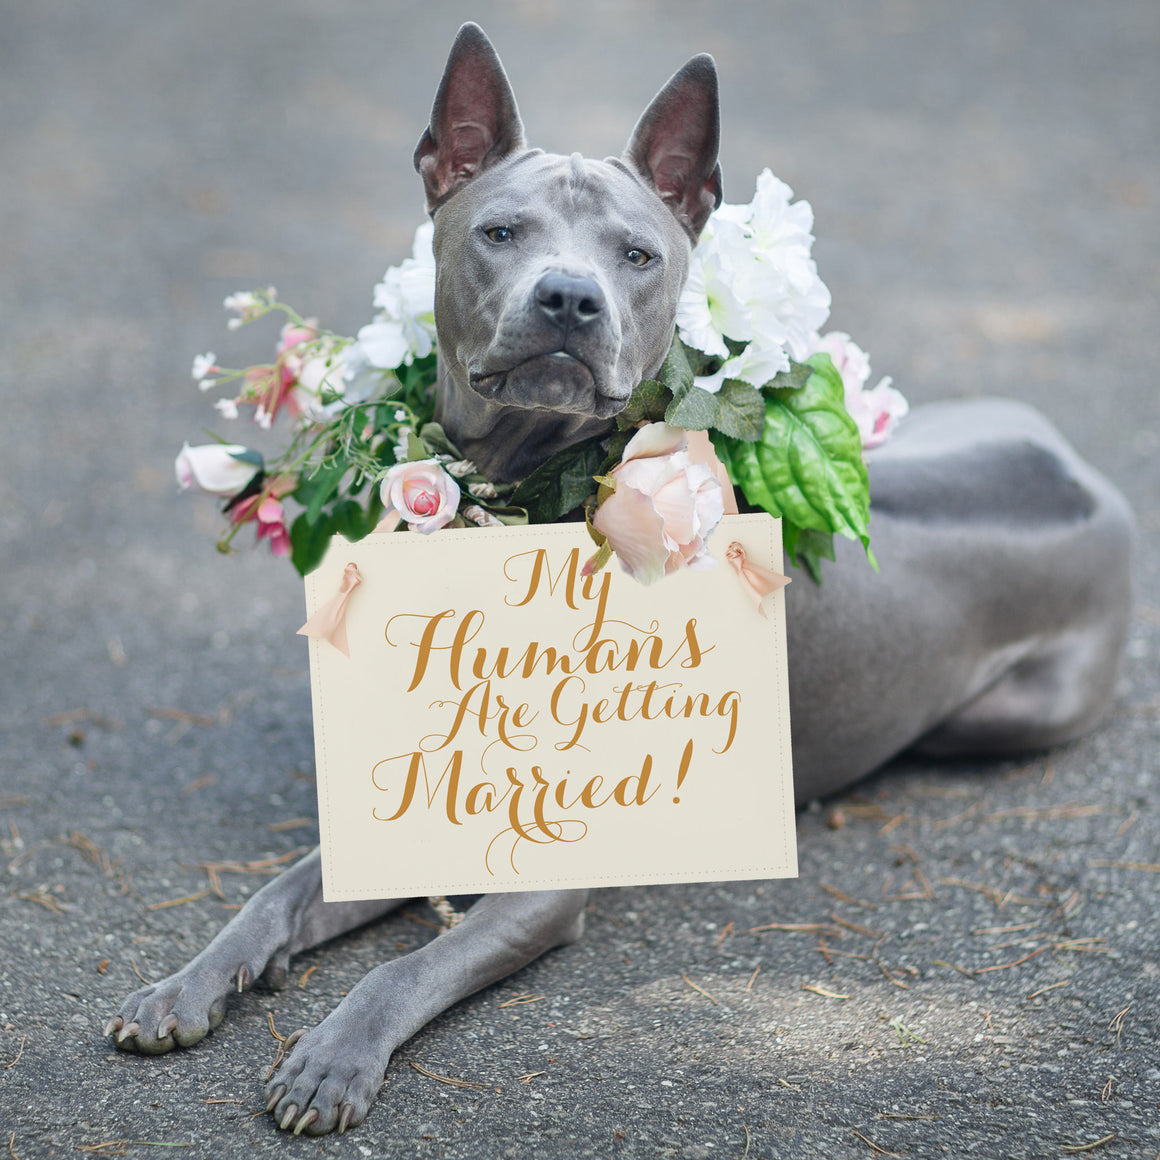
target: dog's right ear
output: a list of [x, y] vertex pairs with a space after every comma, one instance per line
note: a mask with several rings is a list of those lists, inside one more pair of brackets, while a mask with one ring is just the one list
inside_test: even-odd
[[632, 134], [623, 156], [651, 183], [695, 243], [709, 216], [722, 201], [722, 177], [717, 159], [719, 143], [719, 106], [717, 72], [712, 58], [706, 54], [696, 56], [677, 72], [646, 109]]
[[481, 28], [472, 22], [462, 25], [453, 44], [433, 106], [430, 121], [415, 150], [414, 163], [424, 182], [428, 212], [433, 212], [448, 197], [492, 165], [524, 146], [523, 128], [511, 87], [495, 50]]

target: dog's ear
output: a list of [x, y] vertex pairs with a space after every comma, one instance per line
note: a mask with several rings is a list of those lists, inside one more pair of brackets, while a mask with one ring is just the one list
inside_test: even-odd
[[472, 22], [462, 25], [452, 46], [432, 110], [430, 122], [415, 150], [414, 163], [423, 180], [429, 212], [469, 181], [502, 158], [524, 146], [523, 127], [512, 91], [496, 51], [480, 27]]
[[719, 107], [717, 74], [713, 58], [704, 53], [695, 57], [679, 70], [645, 110], [632, 134], [623, 158], [651, 183], [695, 242], [712, 211], [722, 202], [721, 172], [717, 160], [719, 141]]

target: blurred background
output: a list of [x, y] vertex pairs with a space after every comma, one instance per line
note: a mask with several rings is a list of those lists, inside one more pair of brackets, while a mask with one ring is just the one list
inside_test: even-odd
[[[38, 5], [0, 0], [0, 829], [10, 884], [0, 897], [0, 1059], [0, 1122], [20, 1158], [123, 1138], [215, 1142], [217, 1156], [289, 1147], [252, 1108], [271, 1050], [267, 1012], [283, 1030], [319, 1018], [369, 964], [432, 933], [409, 919], [345, 941], [304, 988], [242, 999], [236, 1019], [188, 1055], [147, 1062], [109, 1052], [98, 1031], [125, 992], [183, 962], [229, 915], [215, 896], [150, 911], [205, 887], [199, 862], [279, 858], [314, 840], [311, 734], [300, 581], [263, 547], [221, 560], [212, 549], [220, 520], [210, 499], [177, 494], [172, 457], [208, 429], [248, 442], [253, 429], [220, 422], [189, 376], [193, 355], [212, 349], [227, 366], [269, 358], [277, 325], [227, 332], [223, 296], [261, 285], [343, 333], [370, 320], [372, 285], [408, 252], [423, 203], [411, 162], [456, 27], [468, 17], [482, 23], [507, 66], [532, 145], [602, 156], [618, 152], [650, 97], [692, 53], [711, 51], [721, 71], [725, 199], [746, 202], [766, 165], [814, 206], [817, 264], [834, 297], [831, 328], [848, 331], [912, 402], [993, 392], [1036, 404], [1133, 500], [1141, 523], [1137, 605], [1116, 715], [1100, 734], [1040, 761], [948, 769], [903, 764], [843, 807], [802, 817], [802, 882], [604, 892], [593, 905], [591, 938], [439, 1021], [407, 1049], [433, 1069], [488, 1081], [483, 1092], [441, 1087], [398, 1062], [360, 1143], [465, 1155], [870, 1155], [854, 1130], [902, 1154], [1044, 1155], [1112, 1133], [1100, 1156], [1153, 1155], [1157, 1102], [1155, 761], [1160, 699], [1160, 324], [1160, 5], [1144, 0], [701, 2], [686, 0], [463, 2], [55, 0]], [[877, 909], [868, 921], [890, 934], [904, 991], [869, 962], [823, 959], [808, 940], [742, 934], [759, 923], [823, 920], [835, 904], [818, 882], [873, 896], [912, 854], [936, 896]], [[1056, 939], [1099, 938], [1100, 956], [1055, 948], [1022, 970], [965, 976], [936, 963], [991, 965], [971, 931], [1046, 918], [937, 881], [940, 875], [1031, 898], [1082, 899], [1052, 925]], [[227, 907], [263, 879], [227, 876]], [[806, 982], [856, 997], [844, 1005], [800, 992]], [[496, 1008], [523, 991], [548, 996], [533, 1007]], [[711, 1005], [681, 981], [687, 975], [718, 996]], [[1041, 825], [1007, 814], [1032, 802]]]

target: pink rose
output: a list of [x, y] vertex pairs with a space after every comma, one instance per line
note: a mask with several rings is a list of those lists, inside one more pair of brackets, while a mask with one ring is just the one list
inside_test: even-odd
[[455, 518], [460, 500], [460, 490], [456, 481], [433, 459], [396, 464], [388, 470], [381, 486], [381, 494], [387, 510], [396, 510], [414, 531], [429, 533], [443, 527]]
[[615, 491], [598, 507], [591, 522], [604, 535], [625, 572], [646, 585], [684, 566], [706, 568], [716, 565], [706, 548], [706, 540], [722, 518], [724, 509], [721, 485], [708, 465], [690, 461], [685, 431], [661, 422], [641, 427], [626, 446], [621, 462], [610, 473], [616, 481]]
[[175, 462], [175, 471], [178, 482], [183, 489], [195, 488], [218, 496], [231, 497], [241, 492], [261, 468], [260, 456], [241, 445], [227, 444], [215, 444], [192, 446], [185, 443]]

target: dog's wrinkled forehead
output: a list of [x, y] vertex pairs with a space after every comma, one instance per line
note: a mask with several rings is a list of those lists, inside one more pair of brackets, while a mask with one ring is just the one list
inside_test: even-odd
[[606, 238], [659, 251], [688, 246], [684, 231], [653, 188], [620, 159], [594, 160], [575, 153], [568, 157], [529, 150], [498, 163], [443, 204], [434, 216], [437, 258], [443, 240], [450, 235], [499, 227], [516, 228], [534, 223], [545, 233], [545, 243], [576, 235]]

